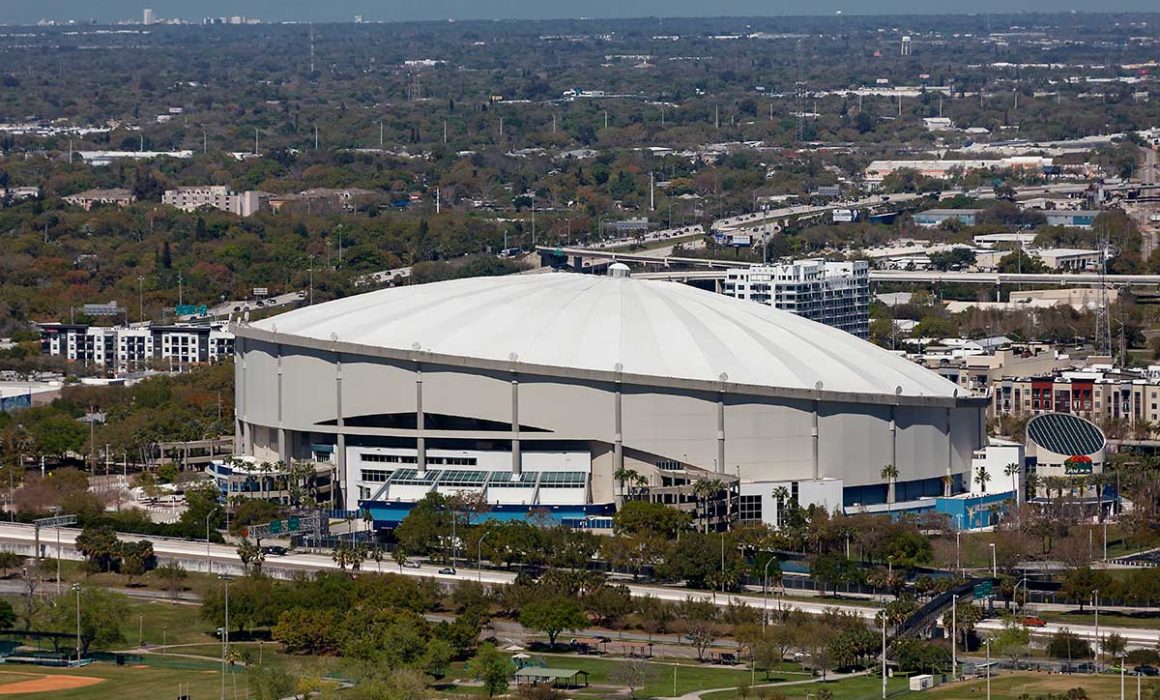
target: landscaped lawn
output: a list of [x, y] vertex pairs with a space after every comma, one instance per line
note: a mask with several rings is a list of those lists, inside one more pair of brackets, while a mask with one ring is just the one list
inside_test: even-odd
[[[196, 670], [164, 668], [119, 666], [105, 663], [96, 663], [77, 669], [60, 669], [29, 666], [5, 666], [1, 674], [28, 681], [39, 676], [74, 676], [102, 678], [102, 682], [82, 688], [44, 692], [16, 694], [7, 696], [15, 699], [76, 700], [157, 700], [161, 698], [176, 698], [185, 691], [195, 698], [207, 698], [220, 696], [221, 680], [220, 672], [212, 669]], [[227, 677], [229, 694], [233, 695], [233, 683], [237, 681], [240, 698], [244, 695], [245, 673], [234, 673]], [[19, 676], [12, 674], [29, 674]]]
[[[823, 684], [817, 683], [783, 686], [764, 689], [766, 693], [778, 692], [789, 698], [805, 698], [808, 694], [812, 697], [816, 697], [819, 690], [823, 688], [833, 693], [835, 700], [878, 700], [881, 696], [881, 680], [879, 676], [869, 675], [828, 682]], [[893, 678], [888, 680], [888, 692], [892, 694], [897, 693], [908, 695], [908, 680], [900, 678]], [[742, 696], [736, 689], [703, 695], [704, 700], [736, 700]], [[756, 698], [759, 689], [749, 690], [748, 698]]]
[[[1067, 675], [1018, 672], [1000, 673], [991, 679], [991, 695], [994, 700], [1016, 699], [1025, 693], [1033, 696], [1048, 693], [1064, 693], [1073, 688], [1085, 688], [1088, 697], [1093, 700], [1119, 698], [1120, 677], [1111, 675]], [[985, 696], [985, 680], [977, 680], [950, 685], [925, 692], [925, 696], [934, 700], [975, 700]], [[1160, 687], [1160, 678], [1142, 678], [1142, 688], [1145, 698], [1151, 689]], [[1136, 678], [1130, 676], [1125, 679], [1126, 696], [1135, 698]]]
[[[1154, 629], [1160, 627], [1160, 613], [1154, 610], [1130, 615], [1119, 613], [1101, 611], [1099, 617], [1100, 627], [1118, 627], [1138, 629]], [[1085, 625], [1090, 626], [1094, 624], [1094, 613], [1089, 607], [1082, 615], [1077, 609], [1073, 612], [1042, 611], [1034, 614], [1048, 622], [1070, 625]]]

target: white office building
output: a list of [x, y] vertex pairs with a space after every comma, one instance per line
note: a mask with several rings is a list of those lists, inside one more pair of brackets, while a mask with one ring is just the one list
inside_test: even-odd
[[787, 263], [729, 270], [723, 288], [725, 294], [740, 299], [760, 302], [845, 331], [861, 338], [868, 338], [869, 312], [869, 288], [868, 261], [832, 262], [821, 260], [801, 260]]

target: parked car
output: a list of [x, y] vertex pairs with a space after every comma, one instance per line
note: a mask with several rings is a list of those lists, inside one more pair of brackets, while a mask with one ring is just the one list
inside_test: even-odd
[[1140, 665], [1133, 668], [1133, 673], [1146, 676], [1156, 676], [1160, 675], [1160, 669], [1150, 665]]
[[1046, 625], [1046, 621], [1036, 616], [1026, 616], [1021, 619], [1021, 623], [1023, 626], [1034, 627], [1043, 627]]
[[457, 572], [455, 568], [451, 567], [444, 567], [439, 569], [438, 573], [448, 575], [455, 575]]

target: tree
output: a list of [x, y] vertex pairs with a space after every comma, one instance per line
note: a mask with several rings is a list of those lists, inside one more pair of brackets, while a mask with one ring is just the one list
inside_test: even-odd
[[493, 697], [504, 692], [508, 686], [508, 681], [511, 674], [511, 663], [509, 658], [500, 653], [493, 643], [485, 643], [471, 660], [469, 666], [474, 678], [482, 682], [488, 697]]
[[691, 516], [687, 513], [663, 504], [640, 500], [625, 502], [613, 517], [614, 532], [619, 535], [626, 534], [630, 535], [645, 532], [653, 532], [668, 538], [675, 538], [678, 532], [688, 529], [692, 521]]
[[841, 584], [855, 580], [859, 572], [854, 563], [844, 555], [833, 553], [826, 553], [813, 556], [810, 561], [811, 576], [819, 585], [820, 593], [824, 596], [828, 590], [836, 589]]
[[260, 573], [265, 557], [265, 553], [259, 543], [255, 542], [251, 542], [248, 538], [243, 537], [236, 551], [243, 566], [244, 570], [248, 573], [252, 570], [256, 573]]
[[177, 561], [170, 561], [156, 568], [155, 573], [164, 583], [172, 598], [176, 600], [183, 586], [184, 582], [188, 576], [188, 572]]
[[1081, 614], [1084, 610], [1084, 605], [1091, 600], [1096, 590], [1108, 590], [1110, 579], [1106, 571], [1094, 570], [1087, 565], [1069, 570], [1065, 575], [1061, 586], [1060, 593], [1065, 599], [1079, 604]]
[[987, 485], [990, 481], [991, 477], [985, 466], [979, 466], [976, 470], [974, 481], [979, 485], [981, 492], [985, 494], [987, 491]]
[[1061, 659], [1067, 659], [1088, 658], [1092, 656], [1092, 651], [1089, 643], [1067, 628], [1063, 628], [1052, 634], [1047, 647], [1047, 652], [1050, 657]]
[[[81, 638], [82, 653], [86, 654], [92, 648], [107, 648], [126, 642], [121, 625], [128, 616], [127, 597], [91, 585], [82, 585], [79, 592], [80, 600]], [[74, 634], [76, 629], [76, 593], [67, 592], [56, 598], [50, 609], [50, 627], [52, 631]]]
[[111, 571], [121, 551], [116, 533], [111, 526], [85, 527], [75, 541], [77, 551], [85, 557], [91, 567], [100, 572]]
[[1019, 464], [1013, 462], [1008, 464], [1004, 469], [1004, 474], [1012, 479], [1012, 490], [1017, 505], [1020, 501], [1018, 490], [1017, 477], [1023, 471]]
[[1042, 273], [1047, 271], [1046, 267], [1042, 261], [1037, 257], [1031, 256], [1020, 249], [1011, 252], [1000, 259], [996, 267], [997, 271], [1003, 273]]
[[0, 629], [14, 629], [17, 618], [13, 606], [9, 601], [0, 599]]
[[897, 467], [892, 464], [886, 464], [881, 470], [880, 475], [882, 479], [887, 481], [888, 485], [888, 496], [887, 501], [889, 505], [895, 503], [895, 484], [899, 474]]
[[1030, 641], [1030, 634], [1025, 627], [1012, 617], [1008, 617], [1004, 619], [1002, 630], [991, 640], [991, 647], [996, 654], [1009, 657], [1013, 666], [1017, 666], [1019, 659], [1027, 655]]
[[24, 555], [15, 552], [3, 551], [0, 554], [0, 571], [6, 577], [9, 571], [21, 566], [27, 559]]
[[128, 542], [120, 544], [120, 572], [128, 578], [127, 585], [131, 587], [133, 578], [145, 574], [153, 564], [155, 559], [152, 543], [146, 540], [142, 540], [135, 543]]
[[451, 667], [451, 663], [455, 652], [450, 643], [444, 639], [433, 638], [428, 641], [423, 661], [423, 671], [438, 681], [446, 676]]
[[590, 622], [577, 601], [560, 596], [534, 601], [525, 605], [519, 615], [520, 624], [527, 628], [548, 634], [549, 646], [555, 646], [557, 637], [562, 631], [582, 629]]
[[616, 664], [614, 669], [610, 675], [610, 681], [615, 684], [627, 687], [631, 698], [636, 698], [635, 692], [649, 683], [656, 675], [657, 667], [645, 659], [633, 658]]
[[1111, 633], [1102, 637], [1100, 641], [1100, 651], [1115, 658], [1119, 658], [1124, 656], [1127, 642], [1123, 636], [1117, 633]]

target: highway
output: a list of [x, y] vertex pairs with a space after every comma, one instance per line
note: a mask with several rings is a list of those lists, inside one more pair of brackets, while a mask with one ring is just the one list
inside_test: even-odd
[[[160, 561], [174, 561], [191, 571], [237, 575], [241, 575], [243, 570], [234, 546], [168, 538], [146, 538], [153, 542], [155, 554]], [[716, 605], [725, 606], [732, 602], [744, 602], [756, 608], [776, 610], [779, 604], [776, 594], [765, 598], [755, 593], [721, 594], [666, 586], [626, 583], [633, 596], [642, 597], [648, 595], [664, 601], [679, 602], [691, 597], [710, 597]], [[436, 565], [425, 564], [418, 568], [407, 568], [388, 563], [365, 562], [365, 571], [387, 571], [448, 582], [475, 580], [490, 584], [512, 584], [516, 574], [504, 571], [461, 568], [454, 574], [440, 574]], [[276, 578], [288, 579], [296, 572], [313, 572], [339, 569], [329, 556], [322, 554], [292, 553], [285, 556], [271, 556], [263, 563], [263, 571]], [[33, 556], [35, 536], [33, 525], [2, 523], [0, 527], [0, 548]], [[873, 620], [879, 608], [823, 601], [817, 602], [794, 600], [782, 604], [812, 614], [819, 614], [828, 609], [836, 609]], [[1160, 639], [1160, 629], [1138, 629], [1100, 626], [1100, 634], [1119, 633], [1133, 646], [1154, 646]], [[1043, 627], [1029, 629], [1036, 636], [1048, 635], [1064, 627], [1084, 638], [1095, 639], [1095, 630], [1092, 626], [1048, 624]], [[75, 550], [75, 538], [81, 531], [70, 528], [59, 528], [59, 537], [62, 559], [80, 559]], [[43, 529], [40, 537], [43, 556], [56, 556], [58, 530]], [[986, 620], [977, 627], [984, 630], [998, 630], [1003, 626], [999, 620]], [[139, 539], [135, 534], [121, 534], [123, 540]]]
[[[724, 279], [729, 268], [745, 268], [754, 265], [748, 262], [671, 256], [657, 253], [623, 253], [582, 248], [556, 248], [541, 246], [536, 251], [543, 253], [556, 253], [571, 257], [579, 256], [589, 258], [632, 262], [669, 268], [674, 265], [688, 265], [706, 269], [692, 270], [667, 270], [641, 273], [633, 276], [646, 279], [662, 279], [679, 281]], [[1098, 284], [1100, 276], [1094, 273], [1011, 273], [869, 270], [871, 282], [982, 284], [996, 286], [1016, 284]], [[1160, 275], [1109, 275], [1104, 278], [1112, 287], [1137, 286], [1160, 286]]]

